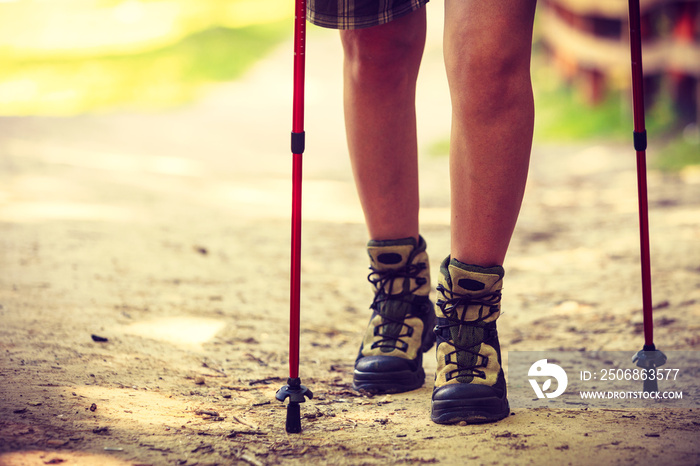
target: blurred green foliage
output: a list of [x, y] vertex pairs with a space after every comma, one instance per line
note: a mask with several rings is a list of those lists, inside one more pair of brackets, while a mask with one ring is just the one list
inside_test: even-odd
[[678, 171], [688, 166], [700, 166], [700, 139], [695, 135], [689, 135], [687, 136], [682, 136], [669, 139], [662, 147], [658, 153], [651, 153], [652, 166], [663, 171]]
[[237, 78], [252, 64], [291, 33], [287, 20], [238, 28], [217, 27], [194, 33], [172, 45], [152, 51], [127, 55], [34, 60], [0, 59], [0, 114], [55, 114], [59, 115], [106, 111], [121, 107], [144, 109], [160, 109], [184, 104], [196, 98], [208, 83], [231, 80]]
[[[584, 141], [596, 141], [622, 143], [628, 142], [633, 153], [632, 143], [633, 121], [631, 96], [619, 90], [610, 90], [603, 101], [596, 105], [589, 104], [576, 86], [565, 82], [545, 61], [543, 57], [535, 55], [532, 73], [536, 112], [534, 140], [536, 144], [563, 143], [574, 143]], [[649, 153], [650, 167], [668, 171], [677, 171], [688, 165], [700, 165], [700, 139], [697, 135], [697, 128], [684, 131], [679, 125], [669, 94], [662, 90], [654, 103], [646, 111], [645, 119], [650, 147]], [[434, 142], [427, 149], [428, 155], [443, 156], [449, 154], [449, 139], [442, 139]]]

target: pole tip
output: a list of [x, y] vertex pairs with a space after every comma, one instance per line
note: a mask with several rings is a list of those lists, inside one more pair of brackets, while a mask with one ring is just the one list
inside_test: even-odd
[[300, 408], [299, 403], [293, 402], [290, 401], [287, 408], [286, 427], [286, 431], [289, 433], [299, 433], [302, 431], [300, 415]]

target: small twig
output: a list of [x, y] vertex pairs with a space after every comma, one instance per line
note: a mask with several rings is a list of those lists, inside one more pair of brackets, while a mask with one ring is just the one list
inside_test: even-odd
[[263, 466], [263, 463], [258, 460], [253, 456], [246, 452], [239, 457], [239, 459], [244, 461], [254, 466]]
[[234, 430], [227, 435], [227, 438], [233, 438], [240, 434], [241, 435], [267, 435], [267, 433], [258, 431], [235, 430]]
[[271, 382], [276, 382], [284, 380], [283, 378], [279, 377], [269, 377], [267, 378], [255, 380], [249, 382], [249, 385], [262, 384], [268, 384]]
[[202, 367], [210, 369], [216, 372], [224, 374], [224, 371], [219, 369], [217, 369], [208, 365], [206, 362], [202, 362]]
[[232, 419], [237, 422], [248, 427], [252, 429], [254, 428], [253, 426], [245, 422], [240, 420], [240, 419], [235, 416], [232, 416]]
[[247, 387], [239, 387], [223, 385], [219, 388], [223, 389], [235, 391], [247, 391], [256, 390], [259, 388], [255, 387], [253, 388]]

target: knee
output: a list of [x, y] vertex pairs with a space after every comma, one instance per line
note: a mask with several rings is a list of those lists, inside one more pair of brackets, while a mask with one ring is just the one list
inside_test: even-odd
[[527, 103], [531, 98], [532, 91], [530, 75], [530, 51], [529, 47], [477, 47], [446, 55], [445, 61], [453, 99], [453, 105], [459, 108], [464, 106], [466, 111], [470, 109], [481, 112], [492, 110], [498, 112]]
[[[377, 81], [391, 85], [395, 85], [401, 81], [414, 82], [417, 77], [425, 40], [424, 28], [407, 28], [393, 22], [387, 24], [365, 29], [341, 31], [341, 41], [343, 46], [346, 77], [352, 79], [363, 82]], [[396, 23], [402, 22], [400, 18]]]

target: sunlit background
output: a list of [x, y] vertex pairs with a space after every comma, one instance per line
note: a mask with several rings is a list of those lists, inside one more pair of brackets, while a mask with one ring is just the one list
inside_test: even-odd
[[278, 41], [289, 34], [282, 21], [291, 16], [293, 3], [283, 0], [212, 0], [198, 1], [176, 0], [60, 0], [56, 1], [19, 0], [0, 2], [0, 113], [7, 115], [68, 115], [89, 112], [102, 112], [123, 107], [153, 110], [176, 106], [195, 99], [202, 87], [210, 83], [234, 79]]
[[[210, 85], [236, 79], [280, 41], [291, 39], [292, 0], [0, 0], [0, 115], [50, 115], [55, 116], [110, 112], [124, 109], [143, 111], [162, 111], [195, 101]], [[563, 0], [541, 0], [538, 9], [533, 72], [537, 99], [537, 141], [598, 139], [619, 141], [629, 137], [631, 123], [626, 2]], [[648, 125], [653, 141], [661, 146], [663, 155], [653, 162], [661, 169], [676, 170], [699, 162], [698, 109], [700, 78], [700, 25], [698, 0], [643, 0], [642, 4]], [[429, 152], [446, 154], [447, 141], [437, 141]], [[586, 119], [579, 118], [585, 108]]]

